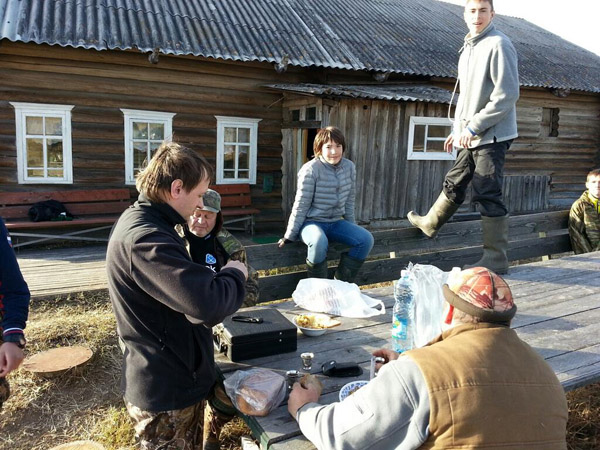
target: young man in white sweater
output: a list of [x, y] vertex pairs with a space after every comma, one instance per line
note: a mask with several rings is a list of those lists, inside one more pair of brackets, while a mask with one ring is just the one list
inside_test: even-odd
[[502, 274], [509, 270], [506, 252], [508, 245], [508, 211], [502, 199], [502, 183], [505, 155], [517, 133], [516, 104], [519, 96], [518, 64], [516, 51], [508, 37], [496, 29], [493, 23], [494, 12], [493, 0], [467, 0], [463, 17], [470, 31], [465, 38], [459, 61], [457, 83], [461, 88], [456, 108], [453, 132], [445, 141], [445, 150], [451, 152], [454, 147], [458, 148], [457, 159], [445, 179], [442, 193], [426, 215], [421, 216], [412, 211], [408, 214], [409, 221], [430, 237], [435, 237], [441, 227], [456, 211], [464, 201], [469, 183], [473, 184], [473, 201], [477, 203], [482, 217], [484, 255], [474, 266], [483, 266]]

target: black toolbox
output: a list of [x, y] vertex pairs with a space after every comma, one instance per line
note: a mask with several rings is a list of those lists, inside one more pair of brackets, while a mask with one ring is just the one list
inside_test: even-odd
[[[276, 309], [265, 308], [245, 309], [227, 317], [224, 321], [213, 328], [213, 335], [216, 351], [223, 353], [233, 362], [283, 353], [297, 351], [297, 331], [296, 326]], [[263, 319], [260, 323], [238, 321], [231, 318], [246, 317]]]

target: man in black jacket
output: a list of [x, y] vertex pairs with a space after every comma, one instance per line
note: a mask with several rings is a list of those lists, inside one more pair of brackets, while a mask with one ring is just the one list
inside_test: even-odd
[[211, 328], [236, 311], [242, 304], [247, 273], [245, 264], [232, 260], [217, 273], [192, 261], [187, 249], [182, 227], [195, 209], [203, 206], [202, 199], [212, 176], [212, 169], [204, 159], [193, 151], [175, 143], [163, 143], [147, 166], [137, 177], [136, 186], [140, 194], [137, 202], [125, 211], [113, 228], [107, 250], [107, 267], [109, 291], [117, 323], [118, 333], [125, 346], [121, 385], [128, 410], [134, 421], [141, 449], [175, 448], [188, 449], [202, 449], [202, 421], [205, 400], [212, 396], [215, 382], [214, 354]]

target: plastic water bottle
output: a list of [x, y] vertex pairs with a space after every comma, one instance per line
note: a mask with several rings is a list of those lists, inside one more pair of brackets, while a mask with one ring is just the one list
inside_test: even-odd
[[399, 353], [412, 349], [413, 345], [414, 315], [414, 297], [411, 286], [408, 271], [402, 269], [401, 277], [397, 282], [394, 289], [394, 294], [395, 302], [393, 310], [392, 323], [392, 349]]

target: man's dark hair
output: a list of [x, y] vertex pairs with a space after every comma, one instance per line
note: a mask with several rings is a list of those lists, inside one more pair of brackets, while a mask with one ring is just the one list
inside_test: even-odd
[[148, 164], [136, 178], [136, 188], [151, 201], [158, 203], [164, 203], [168, 199], [167, 195], [170, 191], [172, 182], [178, 179], [182, 181], [183, 189], [189, 193], [204, 180], [211, 180], [214, 172], [210, 165], [201, 155], [190, 149], [173, 142], [164, 142], [158, 149]]

